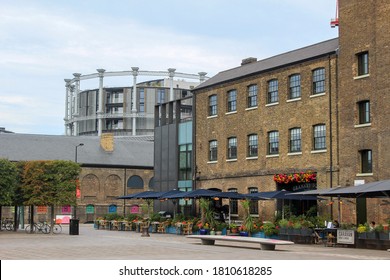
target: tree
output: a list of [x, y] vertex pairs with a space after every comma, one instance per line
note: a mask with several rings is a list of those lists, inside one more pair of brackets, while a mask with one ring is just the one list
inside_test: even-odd
[[79, 164], [69, 161], [55, 160], [57, 161], [29, 161], [24, 164], [22, 175], [22, 191], [25, 205], [36, 206], [43, 205], [51, 207], [51, 224], [53, 229], [54, 219], [54, 206], [61, 205], [76, 205], [76, 190], [77, 180], [81, 169]]
[[0, 206], [13, 205], [16, 195], [16, 190], [18, 186], [18, 170], [15, 163], [11, 162], [6, 159], [0, 159]]

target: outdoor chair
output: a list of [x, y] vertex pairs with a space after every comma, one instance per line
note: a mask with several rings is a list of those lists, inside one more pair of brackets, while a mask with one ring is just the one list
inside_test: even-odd
[[184, 235], [188, 235], [192, 234], [192, 231], [193, 223], [186, 223], [188, 224], [183, 224], [183, 233]]
[[159, 223], [157, 228], [157, 232], [160, 233], [166, 233], [167, 222], [166, 224], [166, 222], [161, 222], [163, 223]]

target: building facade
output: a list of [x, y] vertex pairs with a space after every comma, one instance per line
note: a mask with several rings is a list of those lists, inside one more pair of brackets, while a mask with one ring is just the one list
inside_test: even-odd
[[[194, 89], [194, 101], [196, 105], [194, 125], [194, 140], [196, 183], [198, 188], [218, 188], [224, 191], [235, 191], [244, 193], [279, 190], [297, 191], [345, 186], [390, 178], [390, 158], [387, 153], [390, 147], [389, 113], [388, 115], [390, 86], [388, 43], [390, 39], [388, 14], [390, 3], [383, 1], [358, 1], [340, 0], [339, 5], [339, 38], [333, 39], [259, 61], [254, 58], [244, 59], [240, 67], [223, 71]], [[337, 208], [342, 220], [361, 223], [368, 220], [385, 221], [390, 215], [389, 207], [378, 207], [381, 199], [358, 199], [356, 203], [352, 201], [320, 202], [316, 205], [296, 203], [288, 206], [297, 214], [303, 213], [314, 205], [321, 214], [332, 217]], [[272, 201], [262, 201], [253, 206], [252, 214], [271, 220], [282, 206]], [[241, 212], [238, 206], [233, 215]]]
[[[79, 73], [74, 73], [74, 79], [65, 79], [66, 87], [65, 110], [65, 134], [77, 136], [80, 135], [100, 135], [103, 133], [112, 133], [116, 135], [153, 135], [154, 123], [154, 107], [156, 103], [161, 103], [176, 99], [187, 95], [189, 90], [197, 85], [206, 79], [206, 73], [202, 72], [196, 75], [176, 72], [176, 69], [171, 68], [166, 71], [145, 71], [141, 70], [137, 67], [132, 67], [132, 71], [120, 71], [108, 72], [104, 69], [97, 69], [97, 73], [82, 75]], [[104, 83], [109, 79], [123, 78], [132, 77], [132, 86], [106, 86]], [[82, 82], [89, 82], [97, 80], [95, 89], [82, 89]], [[166, 77], [156, 80], [152, 80], [144, 82], [139, 82], [145, 77]]]

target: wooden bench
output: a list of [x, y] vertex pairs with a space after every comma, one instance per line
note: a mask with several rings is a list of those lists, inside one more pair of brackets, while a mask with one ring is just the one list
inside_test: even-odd
[[197, 239], [201, 239], [202, 245], [214, 245], [216, 240], [221, 241], [243, 242], [252, 243], [256, 243], [260, 244], [260, 249], [263, 250], [275, 250], [275, 246], [278, 245], [292, 245], [295, 243], [294, 242], [282, 240], [263, 238], [248, 237], [234, 236], [209, 235], [208, 235], [188, 235], [187, 238]]

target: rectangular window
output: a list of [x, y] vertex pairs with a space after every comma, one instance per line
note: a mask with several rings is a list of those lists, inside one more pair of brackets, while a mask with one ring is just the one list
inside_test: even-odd
[[268, 154], [271, 155], [275, 154], [279, 154], [279, 132], [277, 131], [272, 131], [268, 133]]
[[[229, 200], [230, 206], [230, 214], [235, 215], [239, 214], [238, 213], [238, 201], [235, 199], [231, 199]], [[237, 189], [235, 188], [231, 188], [227, 190], [229, 191], [227, 192], [232, 192], [237, 193]]]
[[290, 129], [290, 152], [301, 152], [301, 128], [292, 128], [294, 129]]
[[366, 124], [371, 122], [370, 119], [370, 101], [369, 101], [365, 100], [367, 101], [362, 101], [358, 103], [359, 117], [359, 124]]
[[179, 180], [191, 180], [192, 176], [192, 144], [187, 144], [185, 145], [180, 145], [179, 148]]
[[[257, 215], [259, 213], [258, 202], [257, 200], [251, 200], [250, 202], [250, 206], [249, 211], [250, 209], [250, 214], [254, 214]], [[258, 188], [254, 187], [251, 187], [248, 189], [249, 193], [258, 193]]]
[[158, 89], [157, 92], [157, 104], [161, 104], [165, 102], [165, 89]]
[[257, 85], [250, 85], [248, 88], [248, 108], [256, 107], [257, 105], [257, 101], [258, 89]]
[[315, 125], [313, 129], [314, 137], [314, 150], [322, 150], [326, 149], [326, 126], [322, 124], [320, 125]]
[[258, 135], [256, 134], [251, 134], [253, 135], [248, 135], [248, 157], [253, 157], [258, 156]]
[[236, 137], [232, 137], [228, 139], [228, 143], [227, 158], [230, 159], [237, 159], [237, 139]]
[[362, 150], [360, 151], [361, 157], [361, 172], [364, 173], [372, 173], [372, 150]]
[[294, 74], [289, 77], [289, 99], [293, 99], [301, 97], [301, 78], [300, 74]]
[[369, 74], [369, 61], [368, 52], [362, 52], [357, 55], [358, 61], [358, 75], [360, 76]]
[[275, 79], [273, 80], [268, 81], [268, 92], [267, 103], [269, 104], [278, 102], [278, 80]]
[[143, 87], [141, 90], [140, 88], [139, 95], [139, 112], [143, 113], [144, 111], [145, 113], [145, 95]]
[[227, 112], [235, 112], [237, 109], [237, 94], [236, 90], [232, 90], [228, 92], [228, 99], [227, 108]]
[[313, 72], [313, 95], [326, 92], [325, 91], [325, 68], [318, 68], [320, 69], [315, 69]]
[[217, 161], [217, 157], [218, 145], [217, 140], [213, 140], [209, 142], [209, 161]]
[[209, 96], [209, 116], [216, 116], [217, 114], [217, 95], [213, 95]]

